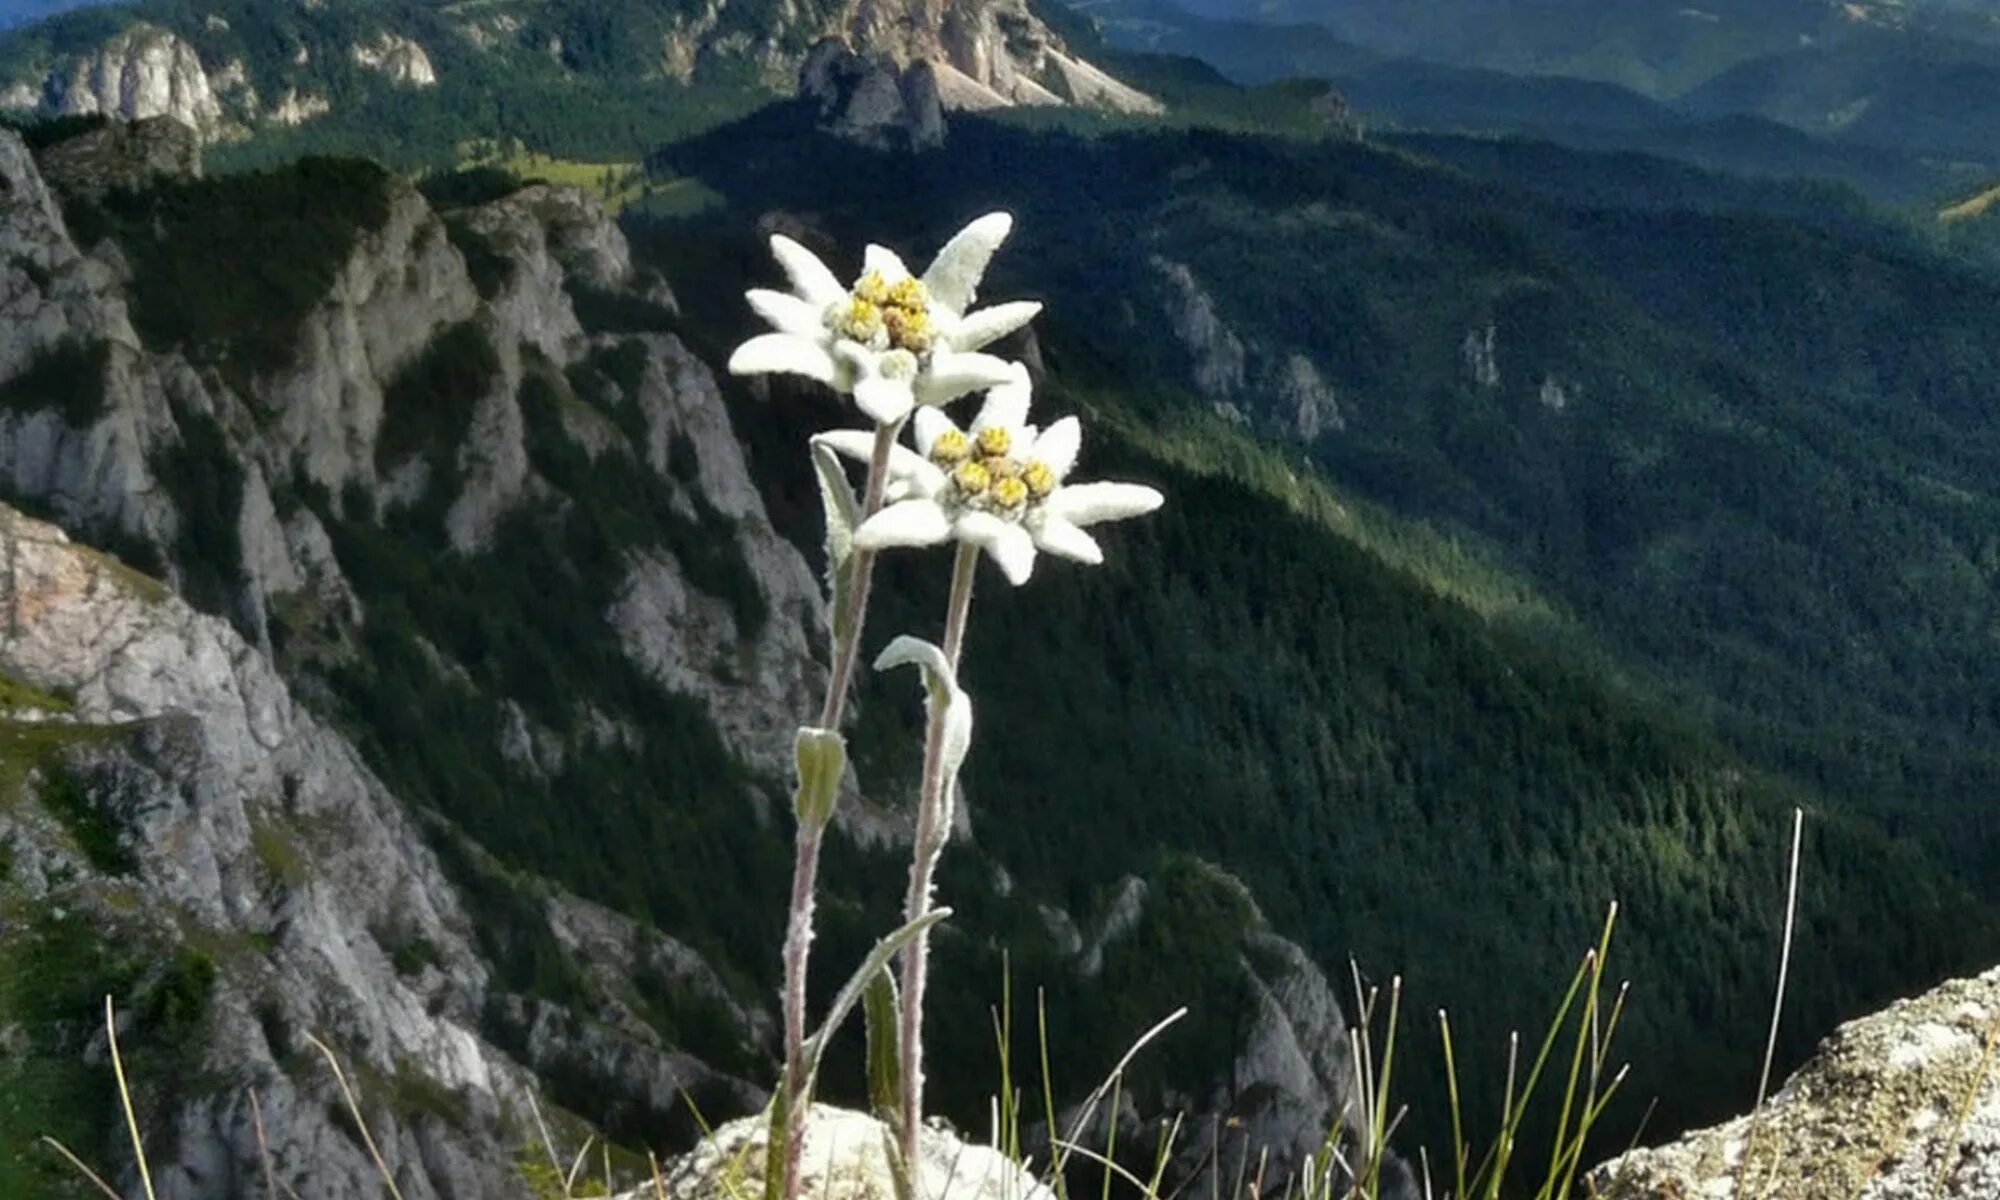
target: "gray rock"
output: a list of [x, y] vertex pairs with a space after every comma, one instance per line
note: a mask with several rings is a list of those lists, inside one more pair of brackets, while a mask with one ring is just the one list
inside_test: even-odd
[[863, 59], [838, 38], [826, 38], [812, 47], [800, 70], [799, 95], [817, 106], [820, 126], [832, 134], [879, 151], [918, 151], [942, 146], [946, 131], [935, 69], [926, 61], [903, 68], [886, 56]]
[[2000, 967], [1977, 977], [1947, 982], [1933, 991], [1840, 1027], [1772, 1099], [1755, 1112], [1662, 1147], [1631, 1152], [1592, 1171], [1588, 1183], [1603, 1200], [1751, 1200], [1758, 1197], [1810, 1200], [1987, 1200], [2000, 1194]]
[[[815, 1104], [807, 1119], [800, 1174], [800, 1194], [823, 1200], [897, 1200], [899, 1194], [890, 1165], [890, 1128], [864, 1113]], [[1054, 1192], [995, 1149], [965, 1143], [949, 1130], [926, 1128], [919, 1141], [919, 1169], [913, 1190], [916, 1200], [1053, 1200]], [[664, 1185], [671, 1200], [721, 1200], [762, 1194], [768, 1133], [768, 1122], [755, 1116], [728, 1123], [665, 1172]], [[655, 1190], [641, 1187], [619, 1200], [652, 1200]]]

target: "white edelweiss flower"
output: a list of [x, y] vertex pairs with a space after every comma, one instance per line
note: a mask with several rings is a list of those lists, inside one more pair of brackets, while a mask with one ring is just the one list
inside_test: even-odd
[[969, 312], [981, 277], [1013, 223], [1008, 213], [992, 213], [970, 223], [947, 243], [920, 279], [892, 252], [874, 244], [866, 248], [863, 273], [851, 288], [843, 286], [819, 258], [790, 238], [774, 236], [770, 243], [793, 288], [790, 293], [758, 288], [746, 294], [751, 306], [777, 331], [751, 338], [736, 350], [728, 366], [734, 374], [787, 373], [805, 375], [853, 396], [860, 408], [881, 425], [904, 419], [917, 405], [937, 405], [1008, 381], [1008, 363], [980, 350], [1031, 321], [1041, 311], [1039, 302], [1011, 302]]
[[[936, 545], [953, 539], [981, 546], [1015, 586], [1029, 580], [1038, 550], [1092, 565], [1102, 562], [1102, 552], [1086, 526], [1146, 514], [1163, 505], [1163, 495], [1148, 486], [1114, 482], [1066, 483], [1080, 448], [1080, 426], [1075, 417], [1065, 417], [1041, 432], [1026, 422], [1031, 387], [1025, 367], [1011, 363], [1010, 382], [994, 389], [969, 429], [963, 430], [936, 408], [918, 408], [914, 421], [916, 450], [897, 445], [889, 461], [888, 505], [856, 529], [854, 545], [864, 549]], [[868, 459], [873, 437], [859, 430], [821, 434], [817, 440], [850, 457]]]

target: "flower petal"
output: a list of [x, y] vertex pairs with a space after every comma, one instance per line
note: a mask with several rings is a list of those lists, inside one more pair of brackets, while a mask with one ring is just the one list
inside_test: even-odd
[[1042, 462], [1052, 471], [1058, 481], [1064, 479], [1073, 468], [1080, 447], [1081, 427], [1076, 417], [1070, 416], [1058, 420], [1042, 432], [1028, 452], [1029, 456]]
[[1026, 368], [1018, 363], [1008, 363], [1008, 381], [990, 389], [986, 399], [972, 425], [973, 433], [989, 427], [1000, 426], [1013, 430], [1020, 430], [1026, 424], [1031, 398], [1031, 387]]
[[885, 283], [894, 284], [911, 277], [911, 273], [900, 257], [892, 251], [879, 245], [871, 244], [866, 247], [864, 254], [864, 270], [880, 273]]
[[994, 254], [1011, 231], [1012, 216], [1004, 212], [994, 212], [971, 222], [943, 247], [924, 274], [923, 280], [933, 302], [959, 314], [966, 312], [975, 298], [978, 285]]
[[1032, 532], [1034, 543], [1042, 550], [1079, 562], [1095, 565], [1103, 561], [1102, 550], [1092, 536], [1070, 521], [1060, 516], [1046, 516]]
[[996, 305], [970, 313], [948, 328], [947, 340], [954, 349], [963, 352], [979, 350], [1025, 326], [1041, 312], [1043, 306], [1038, 302], [1020, 301]]
[[832, 430], [815, 435], [810, 439], [813, 444], [823, 445], [847, 457], [866, 462], [872, 458], [875, 435], [869, 431], [857, 430]]
[[855, 533], [855, 546], [870, 550], [902, 546], [929, 546], [945, 542], [953, 536], [953, 524], [942, 507], [930, 500], [912, 499], [889, 505], [862, 523]]
[[871, 375], [858, 379], [853, 388], [853, 395], [858, 408], [879, 424], [893, 424], [906, 418], [917, 404], [910, 380], [889, 378], [879, 375]]
[[1002, 520], [992, 514], [974, 511], [963, 514], [958, 519], [955, 531], [961, 539], [979, 545], [1000, 568], [1011, 584], [1019, 587], [1031, 577], [1037, 550], [1033, 537], [1018, 524]]
[[825, 331], [823, 320], [824, 306], [816, 305], [795, 295], [768, 289], [753, 289], [745, 294], [754, 311], [780, 332], [815, 339], [823, 336]]
[[737, 348], [728, 364], [730, 372], [737, 375], [788, 373], [803, 375], [823, 383], [834, 384], [840, 375], [839, 365], [823, 346], [812, 340], [787, 333], [773, 333], [754, 337]]
[[1011, 364], [994, 356], [978, 353], [963, 354], [951, 353], [940, 348], [933, 351], [930, 367], [917, 378], [916, 385], [918, 402], [928, 405], [940, 405], [971, 392], [992, 388], [1008, 383], [1012, 378]]
[[919, 407], [912, 417], [913, 432], [917, 453], [927, 458], [938, 438], [948, 431], [958, 432], [958, 426], [939, 409], [932, 407]]
[[1059, 487], [1047, 500], [1044, 511], [1052, 518], [1065, 519], [1079, 527], [1141, 515], [1154, 511], [1164, 503], [1164, 497], [1153, 488], [1136, 484], [1109, 482], [1098, 482]]
[[791, 282], [798, 297], [822, 311], [828, 306], [846, 297], [847, 290], [819, 258], [799, 243], [783, 235], [774, 235], [770, 242], [772, 251]]

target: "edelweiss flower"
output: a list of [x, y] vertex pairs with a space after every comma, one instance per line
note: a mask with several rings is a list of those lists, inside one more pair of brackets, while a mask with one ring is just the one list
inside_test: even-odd
[[1012, 302], [969, 312], [981, 276], [1012, 225], [1010, 215], [994, 212], [971, 223], [948, 242], [921, 278], [914, 277], [896, 254], [875, 244], [866, 248], [863, 273], [851, 288], [842, 286], [822, 261], [798, 243], [781, 235], [771, 238], [771, 247], [793, 286], [791, 294], [759, 288], [746, 294], [751, 306], [778, 331], [752, 338], [737, 349], [728, 366], [735, 374], [790, 373], [808, 376], [854, 396], [859, 407], [881, 425], [901, 420], [917, 405], [939, 405], [965, 394], [1007, 382], [1007, 362], [978, 351], [1026, 324], [1041, 310], [1037, 302]]
[[[1065, 483], [1080, 448], [1080, 426], [1075, 417], [1065, 417], [1041, 432], [1026, 423], [1031, 387], [1025, 367], [1010, 363], [1010, 382], [994, 389], [969, 429], [964, 431], [937, 409], [918, 409], [914, 423], [916, 452], [898, 445], [889, 462], [888, 505], [856, 529], [855, 546], [868, 549], [934, 545], [955, 539], [981, 546], [1015, 586], [1028, 581], [1039, 550], [1092, 565], [1102, 562], [1102, 551], [1084, 526], [1145, 514], [1159, 508], [1164, 498], [1151, 487], [1125, 483]], [[821, 441], [841, 453], [866, 460], [873, 438], [857, 430], [819, 435]]]

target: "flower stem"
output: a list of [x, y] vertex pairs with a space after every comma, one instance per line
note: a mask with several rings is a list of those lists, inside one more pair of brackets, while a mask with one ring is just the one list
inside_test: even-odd
[[[903, 1167], [916, 1200], [918, 1149], [922, 1109], [922, 1031], [929, 931], [920, 932], [903, 951], [901, 978], [902, 1005], [900, 1043], [902, 1087], [901, 1142]], [[933, 703], [930, 711], [905, 919], [913, 922], [931, 911], [934, 867], [951, 831], [943, 822], [945, 780], [943, 758], [944, 704]], [[955, 673], [961, 656], [979, 550], [974, 544], [960, 543], [955, 560], [943, 644], [945, 658]]]
[[[850, 634], [836, 645], [820, 723], [822, 729], [837, 730], [843, 721], [847, 697], [858, 655], [871, 586], [875, 552], [856, 547], [846, 567], [850, 575], [849, 588], [854, 615]], [[878, 426], [867, 475], [862, 511], [863, 522], [881, 509], [887, 484], [888, 461], [903, 423], [899, 422]]]
[[[783, 1003], [785, 1064], [781, 1084], [785, 1099], [786, 1128], [782, 1130], [783, 1158], [779, 1200], [797, 1200], [798, 1174], [808, 1113], [804, 1111], [807, 1069], [804, 1053], [808, 970], [813, 929], [817, 871], [825, 827], [824, 821], [802, 819], [796, 834], [794, 871], [783, 955], [784, 984]], [[856, 548], [845, 566], [853, 614], [849, 630], [837, 634], [819, 728], [837, 731], [844, 720], [846, 703], [862, 639], [875, 555], [870, 551]], [[881, 509], [886, 489], [888, 463], [902, 422], [878, 426], [866, 482], [861, 518], [865, 520]]]

